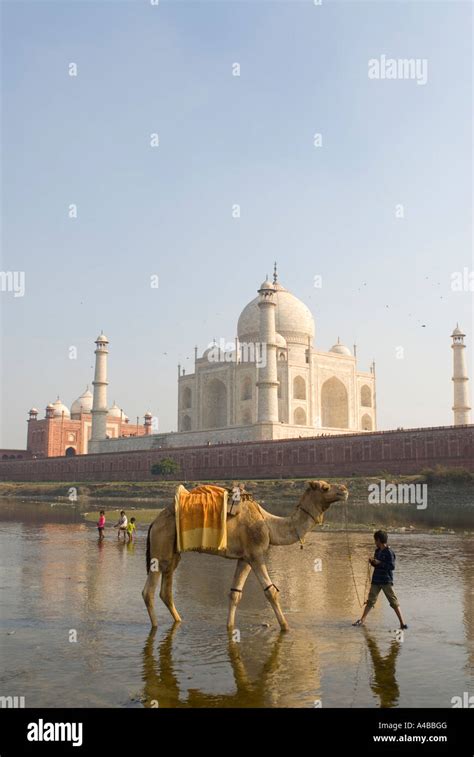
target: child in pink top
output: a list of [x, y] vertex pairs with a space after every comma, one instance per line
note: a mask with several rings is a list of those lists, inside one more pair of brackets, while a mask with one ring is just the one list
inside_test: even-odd
[[99, 534], [99, 541], [103, 540], [104, 538], [105, 518], [105, 511], [101, 510], [99, 515], [99, 519], [97, 525], [98, 530]]

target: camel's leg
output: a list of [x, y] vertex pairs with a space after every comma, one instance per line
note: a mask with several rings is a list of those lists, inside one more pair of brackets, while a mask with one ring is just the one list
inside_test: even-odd
[[251, 566], [264, 590], [266, 598], [272, 606], [280, 626], [281, 630], [287, 631], [289, 627], [285, 617], [281, 609], [278, 597], [278, 592], [276, 588], [273, 584], [268, 573], [266, 566], [263, 562], [252, 562]]
[[159, 566], [162, 573], [162, 579], [160, 593], [160, 597], [170, 612], [175, 622], [181, 622], [181, 618], [174, 604], [172, 589], [173, 577], [174, 572], [180, 560], [180, 555], [176, 553], [170, 561], [160, 561]]
[[236, 608], [241, 599], [243, 587], [252, 567], [244, 559], [239, 559], [237, 564], [229, 597], [229, 606], [227, 628], [233, 628], [235, 619]]
[[154, 605], [154, 601], [155, 593], [160, 575], [159, 571], [149, 571], [142, 595], [145, 602], [150, 619], [152, 628], [157, 628], [157, 620]]

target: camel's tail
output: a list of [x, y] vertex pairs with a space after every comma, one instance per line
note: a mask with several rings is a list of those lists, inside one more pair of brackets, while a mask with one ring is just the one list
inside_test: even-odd
[[153, 523], [149, 525], [149, 527], [147, 535], [146, 554], [146, 561], [147, 575], [150, 571], [151, 558], [150, 555], [150, 533]]

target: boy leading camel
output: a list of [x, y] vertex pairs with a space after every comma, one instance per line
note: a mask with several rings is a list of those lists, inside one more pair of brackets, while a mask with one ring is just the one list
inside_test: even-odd
[[371, 586], [367, 602], [362, 617], [352, 625], [359, 626], [363, 625], [368, 614], [375, 604], [381, 590], [383, 591], [390, 605], [395, 612], [399, 620], [401, 629], [408, 629], [401, 612], [398, 600], [393, 589], [393, 571], [395, 568], [395, 554], [392, 549], [388, 546], [388, 537], [387, 532], [381, 530], [374, 532], [374, 537], [376, 548], [373, 558], [369, 558], [369, 562], [374, 568]]

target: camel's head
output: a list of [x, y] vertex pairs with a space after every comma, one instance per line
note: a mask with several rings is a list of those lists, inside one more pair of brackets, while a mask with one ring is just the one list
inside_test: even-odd
[[347, 500], [349, 493], [346, 486], [338, 484], [330, 484], [322, 480], [309, 481], [309, 482], [300, 504], [307, 509], [311, 508], [311, 513], [318, 522], [322, 524], [324, 512], [329, 508], [329, 506], [334, 502]]

